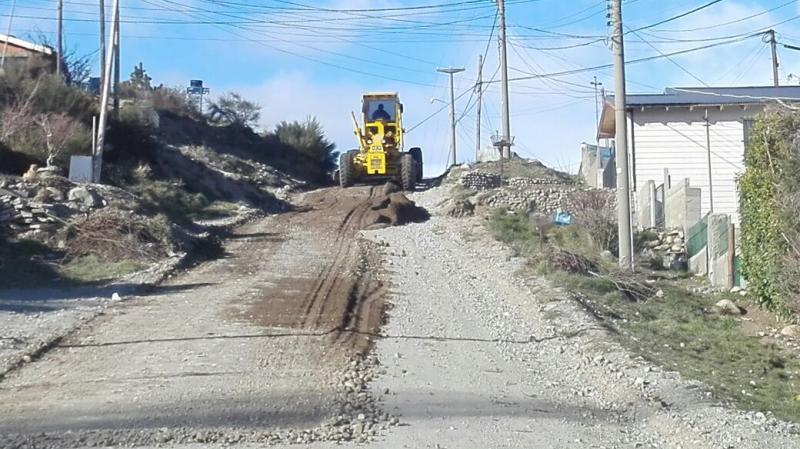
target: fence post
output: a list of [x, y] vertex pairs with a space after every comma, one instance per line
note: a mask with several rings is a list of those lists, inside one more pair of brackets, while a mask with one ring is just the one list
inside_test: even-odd
[[728, 244], [727, 263], [728, 267], [727, 286], [728, 290], [734, 289], [735, 279], [735, 232], [735, 227], [733, 223], [729, 221], [728, 228]]

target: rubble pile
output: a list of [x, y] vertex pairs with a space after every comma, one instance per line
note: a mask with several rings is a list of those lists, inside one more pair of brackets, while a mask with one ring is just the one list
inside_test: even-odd
[[45, 240], [54, 235], [56, 231], [72, 217], [85, 214], [108, 203], [95, 187], [76, 185], [62, 177], [49, 176], [36, 179], [21, 180], [17, 178], [3, 178], [0, 182], [0, 229], [9, 230], [19, 238], [28, 239]]
[[657, 238], [645, 242], [643, 246], [657, 253], [672, 255], [681, 255], [686, 254], [687, 251], [685, 235], [683, 230], [677, 229], [666, 231], [654, 232]]

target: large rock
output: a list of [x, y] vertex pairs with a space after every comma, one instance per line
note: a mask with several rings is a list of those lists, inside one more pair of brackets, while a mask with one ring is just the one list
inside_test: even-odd
[[90, 208], [96, 207], [100, 205], [100, 199], [98, 195], [87, 188], [82, 186], [71, 189], [68, 193], [68, 201], [75, 202], [85, 207]]
[[791, 325], [784, 327], [781, 331], [781, 335], [789, 337], [798, 338], [800, 337], [800, 325]]
[[719, 315], [730, 316], [739, 316], [743, 314], [744, 310], [732, 301], [728, 299], [724, 299], [719, 301], [714, 305], [714, 309]]

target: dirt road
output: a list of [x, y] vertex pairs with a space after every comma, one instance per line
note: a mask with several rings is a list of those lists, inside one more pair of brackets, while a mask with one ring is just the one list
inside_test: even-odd
[[0, 447], [63, 447], [102, 444], [147, 444], [166, 441], [273, 440], [280, 437], [270, 431], [281, 428], [314, 428], [339, 413], [342, 402], [341, 373], [349, 367], [352, 356], [369, 347], [369, 334], [377, 332], [382, 317], [384, 292], [368, 243], [353, 239], [377, 187], [331, 193], [328, 189], [307, 194], [296, 211], [263, 219], [240, 228], [227, 244], [225, 257], [193, 269], [144, 296], [125, 301], [66, 337], [41, 358], [7, 375], [0, 385]]
[[[131, 444], [147, 447], [217, 447], [220, 443], [237, 442], [241, 448], [263, 447], [265, 443], [288, 448], [307, 442], [310, 447], [331, 449], [353, 439], [377, 448], [779, 448], [800, 447], [800, 429], [764, 415], [735, 411], [711, 400], [703, 387], [627, 354], [611, 336], [562, 292], [534, 278], [525, 283], [513, 274], [524, 265], [485, 234], [479, 218], [460, 220], [437, 216], [425, 223], [358, 233], [377, 189], [359, 188], [343, 192], [317, 191], [302, 197], [303, 210], [262, 220], [242, 228], [227, 247], [228, 257], [190, 270], [150, 296], [129, 300], [71, 335], [39, 359], [10, 374], [0, 385], [0, 447], [72, 447]], [[415, 199], [432, 210], [447, 199], [445, 188], [416, 194]], [[363, 362], [351, 362], [352, 355], [368, 349], [372, 355]], [[385, 324], [380, 326], [384, 301], [391, 303]]]

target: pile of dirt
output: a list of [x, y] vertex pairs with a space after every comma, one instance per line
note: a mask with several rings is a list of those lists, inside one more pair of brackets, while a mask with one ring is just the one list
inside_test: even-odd
[[429, 212], [425, 209], [417, 205], [409, 199], [401, 192], [397, 192], [397, 186], [391, 183], [387, 183], [384, 187], [381, 195], [376, 197], [371, 200], [368, 208], [361, 218], [360, 228], [365, 230], [378, 229], [391, 226], [398, 226], [410, 223], [420, 223], [426, 221], [430, 218]]

